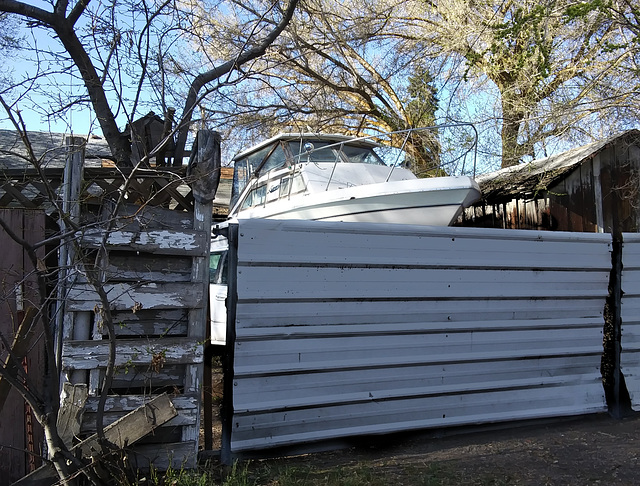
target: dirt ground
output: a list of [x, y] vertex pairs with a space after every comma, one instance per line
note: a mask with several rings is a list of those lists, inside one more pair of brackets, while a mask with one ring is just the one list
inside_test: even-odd
[[[536, 423], [518, 427], [462, 433], [441, 437], [433, 437], [426, 434], [385, 438], [368, 444], [362, 443], [348, 450], [280, 460], [290, 465], [311, 463], [318, 467], [342, 467], [359, 464], [394, 479], [393, 485], [415, 484], [415, 471], [424, 470], [445, 480], [441, 482], [424, 481], [420, 484], [563, 485], [640, 485], [640, 479], [640, 414], [617, 420], [605, 414], [578, 418], [568, 418]], [[388, 475], [396, 467], [398, 472]], [[414, 471], [407, 475], [401, 471]]]
[[[580, 418], [567, 418], [491, 430], [484, 428], [469, 432], [442, 432], [440, 437], [425, 433], [363, 440], [349, 449], [268, 460], [269, 467], [287, 470], [325, 471], [355, 469], [359, 471], [361, 480], [355, 480], [352, 473], [348, 482], [340, 480], [312, 484], [356, 484], [437, 485], [640, 485], [640, 413], [617, 421], [604, 413]], [[263, 484], [281, 484], [269, 481]]]
[[[376, 478], [375, 484], [412, 485], [523, 485], [532, 486], [551, 485], [555, 486], [614, 485], [640, 485], [640, 413], [631, 413], [622, 419], [615, 419], [606, 413], [579, 417], [569, 417], [520, 423], [471, 427], [358, 439], [350, 447], [333, 451], [253, 461], [254, 468], [267, 464], [268, 468], [324, 472], [339, 469], [343, 470], [354, 469], [367, 472], [363, 480], [343, 479], [312, 484], [369, 484], [367, 477]], [[217, 413], [214, 422], [214, 449], [220, 446], [220, 425]], [[221, 376], [217, 375], [213, 384], [219, 399], [221, 395]], [[263, 482], [257, 484], [281, 484], [273, 481]]]

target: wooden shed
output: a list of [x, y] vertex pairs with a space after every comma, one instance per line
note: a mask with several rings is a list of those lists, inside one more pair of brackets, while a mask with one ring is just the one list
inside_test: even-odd
[[457, 224], [463, 226], [609, 233], [613, 231], [638, 232], [640, 225], [640, 131], [635, 129], [595, 142], [545, 158], [482, 175], [477, 178], [483, 194], [482, 199], [464, 212]]

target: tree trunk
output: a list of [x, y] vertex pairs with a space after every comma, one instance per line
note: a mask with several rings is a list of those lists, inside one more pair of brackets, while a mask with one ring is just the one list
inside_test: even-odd
[[78, 470], [77, 466], [67, 464], [68, 457], [73, 457], [67, 450], [57, 431], [57, 413], [49, 413], [42, 421], [47, 447], [51, 461], [60, 479], [60, 484], [72, 486], [77, 483], [73, 473]]
[[502, 160], [501, 167], [504, 168], [516, 165], [520, 162], [521, 157], [525, 154], [526, 150], [518, 141], [520, 126], [525, 116], [524, 110], [514, 108], [517, 103], [522, 103], [522, 100], [514, 99], [510, 97], [505, 97], [504, 90], [501, 90], [503, 99], [502, 102], [502, 128], [501, 132], [502, 150]]

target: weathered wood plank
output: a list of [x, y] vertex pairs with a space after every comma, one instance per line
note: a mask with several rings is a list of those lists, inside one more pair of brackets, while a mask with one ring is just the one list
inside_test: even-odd
[[[129, 283], [105, 284], [105, 289], [113, 310], [188, 308], [202, 308], [204, 291], [202, 284], [183, 282], [181, 283]], [[66, 306], [67, 311], [93, 311], [99, 303], [98, 296], [90, 285], [78, 284], [69, 290]]]
[[[188, 173], [196, 177], [193, 183], [195, 200], [194, 209], [194, 230], [206, 232], [210, 239], [212, 216], [212, 204], [219, 181], [220, 175], [219, 170], [212, 170], [220, 167], [220, 136], [212, 132], [204, 130], [198, 132], [196, 139], [197, 145], [193, 150], [197, 150], [194, 165], [190, 159]], [[208, 302], [209, 274], [209, 254], [199, 255], [193, 252], [192, 283], [200, 285], [203, 290], [204, 299]], [[208, 317], [205, 312], [206, 306], [190, 309], [189, 318], [188, 336], [195, 342], [204, 342]], [[193, 393], [201, 390], [203, 378], [203, 363], [187, 367], [185, 372], [184, 393]], [[184, 427], [182, 431], [182, 441], [191, 442], [196, 457], [199, 443], [200, 421], [200, 414], [198, 414], [196, 424]], [[202, 343], [199, 347], [204, 350]]]
[[[156, 428], [178, 415], [168, 395], [164, 394], [154, 398], [104, 429], [105, 438], [110, 442], [120, 449], [132, 444], [152, 431]], [[81, 451], [83, 456], [90, 456], [94, 455], [100, 451], [97, 435], [93, 435], [77, 445], [74, 449]]]
[[[193, 228], [192, 213], [176, 211], [160, 207], [147, 205], [143, 209], [138, 205], [126, 205], [121, 207], [118, 213], [118, 219], [116, 223], [116, 228], [121, 230], [125, 229], [128, 231], [137, 232], [149, 230], [167, 229], [169, 228], [175, 230], [183, 228], [188, 230]], [[108, 215], [110, 208], [105, 208], [105, 215]], [[166, 178], [160, 179], [166, 182]]]
[[[122, 449], [134, 443], [177, 415], [175, 408], [167, 395], [163, 394], [152, 399], [104, 429], [105, 439]], [[48, 486], [56, 483], [56, 472], [50, 465], [44, 465], [32, 473], [26, 476], [14, 484], [22, 486]], [[75, 446], [72, 451], [81, 451], [84, 456], [92, 456], [100, 451], [96, 433]]]
[[[158, 428], [168, 427], [172, 428], [182, 426], [192, 426], [196, 424], [197, 420], [197, 406], [196, 408], [183, 410], [177, 410], [178, 414], [173, 418]], [[96, 433], [96, 424], [97, 414], [85, 412], [85, 416], [82, 423], [81, 430], [81, 434]], [[126, 412], [105, 412], [103, 420], [105, 425], [109, 425], [124, 416]]]
[[[185, 365], [165, 365], [161, 370], [157, 371], [151, 368], [147, 364], [140, 366], [128, 366], [117, 369], [113, 379], [112, 390], [117, 390], [129, 394], [131, 389], [143, 389], [152, 390], [167, 387], [176, 387], [180, 390], [183, 384], [185, 375]], [[102, 378], [105, 370], [100, 370]]]
[[[114, 231], [109, 234], [105, 244], [111, 249], [134, 251], [142, 251], [153, 254], [180, 255], [191, 255], [195, 254], [202, 255], [208, 253], [210, 236], [206, 231], [188, 230], [150, 230], [141, 232], [119, 231]], [[103, 245], [103, 230], [95, 229], [76, 235], [85, 248], [97, 248]]]
[[106, 281], [115, 281], [176, 282], [183, 281], [187, 282], [191, 280], [191, 274], [192, 258], [187, 256], [165, 255], [157, 255], [141, 253], [134, 256], [129, 252], [121, 251], [112, 251], [109, 256], [109, 263], [106, 269]]
[[82, 421], [88, 394], [88, 387], [84, 384], [79, 384], [75, 385], [68, 382], [64, 382], [60, 410], [57, 420], [57, 427], [60, 437], [68, 448], [72, 447], [74, 438], [80, 434]]
[[127, 455], [134, 468], [144, 470], [148, 470], [152, 464], [155, 470], [166, 471], [169, 467], [180, 470], [180, 468], [191, 469], [197, 465], [197, 452], [191, 442], [175, 442], [177, 443], [152, 444], [136, 446], [129, 451]]
[[[174, 407], [178, 413], [175, 417], [164, 424], [160, 427], [172, 427], [190, 425], [194, 425], [197, 420], [199, 401], [199, 396], [195, 395], [172, 395], [171, 398]], [[105, 407], [104, 424], [109, 425], [129, 412], [141, 406], [149, 399], [149, 395], [129, 395], [127, 396], [114, 396], [107, 398]], [[86, 401], [84, 416], [82, 424], [82, 434], [94, 433], [96, 429], [96, 420], [99, 397], [91, 397]]]
[[[106, 399], [105, 408], [112, 412], [120, 412], [127, 413], [145, 404], [149, 399], [148, 395], [133, 394], [124, 396], [110, 396]], [[192, 394], [190, 395], [171, 395], [170, 397], [175, 409], [179, 411], [196, 408], [199, 402], [199, 395]], [[85, 413], [96, 413], [98, 408], [100, 397], [89, 397], [85, 404]]]
[[[179, 364], [195, 364], [202, 363], [203, 357], [203, 346], [192, 338], [186, 337], [164, 337], [150, 340], [127, 339], [117, 341], [116, 366], [120, 367], [129, 366], [143, 365], [160, 370], [164, 365]], [[108, 340], [100, 341], [87, 340], [89, 341], [67, 341], [63, 345], [62, 367], [66, 370], [93, 369], [106, 367], [109, 354], [109, 344]]]
[[[117, 337], [128, 336], [183, 336], [187, 334], [188, 311], [184, 309], [154, 310], [147, 310], [143, 309], [134, 313], [130, 311], [113, 312], [113, 319], [115, 327], [115, 333]], [[106, 329], [103, 329], [103, 334], [106, 334]]]

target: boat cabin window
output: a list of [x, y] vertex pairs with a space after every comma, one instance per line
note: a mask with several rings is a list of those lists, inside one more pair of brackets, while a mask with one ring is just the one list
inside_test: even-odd
[[210, 284], [218, 284], [227, 285], [227, 275], [226, 266], [227, 250], [223, 250], [210, 253]]
[[[323, 148], [331, 144], [326, 142], [314, 141], [302, 141], [298, 140], [289, 142], [290, 149], [294, 156], [295, 163], [313, 162], [318, 163], [327, 162], [334, 163], [339, 156], [338, 151], [333, 148]], [[313, 147], [312, 151], [307, 152], [305, 149], [305, 145], [309, 146]]]
[[251, 207], [264, 204], [266, 195], [266, 186], [264, 184], [250, 191], [242, 203], [241, 209], [245, 209]]
[[357, 147], [345, 145], [342, 151], [348, 162], [353, 163], [362, 163], [378, 165], [385, 165], [381, 158], [374, 152], [372, 148], [361, 147]]
[[[383, 161], [374, 151], [372, 147], [349, 145], [320, 140], [298, 139], [286, 141], [279, 141], [269, 145], [241, 159], [235, 161], [230, 208], [234, 207], [238, 202], [240, 195], [252, 177], [261, 177], [273, 170], [283, 168], [293, 164], [310, 162], [315, 163], [359, 163], [379, 165], [385, 165]], [[242, 202], [242, 209], [265, 204], [267, 186], [263, 185], [252, 190]], [[279, 185], [280, 197], [290, 193], [287, 183], [291, 183], [286, 179]]]
[[232, 185], [232, 192], [231, 196], [230, 207], [233, 207], [237, 201], [242, 191], [248, 183], [252, 176], [260, 166], [265, 158], [273, 149], [273, 145], [270, 145], [242, 159], [235, 161], [234, 168], [234, 173]]
[[[363, 163], [379, 165], [385, 165], [381, 159], [370, 147], [361, 147], [331, 143], [327, 142], [308, 140], [302, 142], [302, 149], [300, 140], [289, 142], [291, 150], [297, 163], [310, 161], [316, 163], [330, 162]], [[312, 144], [313, 150], [309, 152], [305, 151], [305, 144]]]
[[268, 157], [261, 168], [259, 170], [259, 175], [263, 175], [269, 171], [274, 169], [281, 168], [286, 166], [286, 158], [284, 150], [279, 143], [273, 151]]

